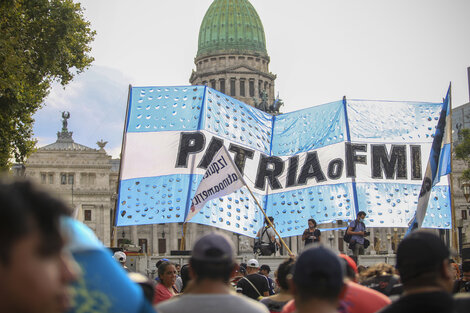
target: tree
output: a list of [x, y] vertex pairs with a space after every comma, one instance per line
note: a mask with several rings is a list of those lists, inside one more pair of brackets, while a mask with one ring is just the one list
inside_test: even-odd
[[65, 86], [74, 76], [87, 68], [94, 59], [88, 54], [91, 50], [90, 44], [94, 38], [95, 33], [90, 27], [90, 23], [84, 19], [83, 12], [81, 5], [70, 0], [0, 0], [0, 7], [0, 170], [7, 170], [13, 157], [20, 163], [34, 150], [36, 141], [32, 137], [33, 115], [41, 106], [51, 87], [52, 82], [56, 81]]
[[462, 129], [461, 134], [462, 141], [455, 148], [455, 154], [456, 158], [465, 161], [467, 168], [468, 169], [464, 170], [461, 177], [462, 181], [470, 181], [470, 170], [469, 166], [470, 158], [470, 129]]

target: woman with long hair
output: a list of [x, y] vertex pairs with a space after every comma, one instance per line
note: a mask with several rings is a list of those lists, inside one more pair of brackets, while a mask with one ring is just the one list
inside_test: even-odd
[[158, 275], [160, 281], [155, 288], [155, 292], [153, 300], [153, 304], [155, 305], [161, 302], [169, 299], [174, 296], [178, 294], [178, 292], [175, 286], [176, 279], [177, 275], [176, 267], [172, 263], [168, 262], [162, 262], [158, 268]]

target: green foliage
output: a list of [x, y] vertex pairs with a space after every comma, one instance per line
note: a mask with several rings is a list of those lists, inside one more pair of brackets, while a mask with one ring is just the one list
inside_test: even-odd
[[18, 162], [22, 162], [33, 150], [36, 142], [32, 137], [33, 114], [40, 108], [51, 87], [51, 83], [56, 81], [65, 86], [74, 76], [87, 68], [94, 59], [88, 54], [91, 50], [90, 44], [94, 38], [95, 32], [90, 29], [90, 23], [84, 19], [81, 6], [71, 0], [0, 0], [0, 159], [0, 170], [8, 170], [12, 156]]
[[[465, 161], [468, 167], [470, 160], [470, 129], [463, 129], [461, 135], [462, 135], [462, 139], [461, 143], [456, 146], [454, 152], [455, 150], [455, 155], [457, 159], [460, 159]], [[462, 181], [470, 181], [470, 169], [468, 168], [464, 170], [461, 177]]]

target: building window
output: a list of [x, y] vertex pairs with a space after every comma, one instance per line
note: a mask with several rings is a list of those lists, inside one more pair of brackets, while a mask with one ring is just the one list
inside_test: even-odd
[[240, 79], [240, 96], [243, 96], [244, 98], [245, 94], [245, 79]]
[[96, 181], [96, 174], [94, 173], [81, 173], [80, 176], [80, 184], [83, 185], [95, 185]]
[[45, 184], [46, 182], [46, 173], [41, 173], [41, 184]]
[[236, 88], [235, 89], [236, 80], [235, 78], [231, 78], [230, 81], [230, 94], [231, 96], [235, 96], [236, 94], [235, 90]]
[[74, 174], [70, 174], [69, 172], [68, 177], [68, 184], [72, 185], [73, 183], [74, 185]]
[[53, 173], [49, 173], [48, 176], [48, 180], [49, 184], [53, 184], [54, 182], [54, 175]]
[[255, 91], [254, 85], [254, 81], [255, 80], [251, 79], [249, 81], [249, 93], [250, 97], [254, 97], [255, 92], [254, 89]]
[[211, 84], [211, 88], [216, 89], [216, 81], [215, 80], [211, 80], [210, 82]]
[[260, 95], [262, 90], [262, 85], [263, 83], [260, 79], [258, 82], [258, 91]]
[[141, 253], [148, 253], [148, 246], [147, 239], [138, 239], [138, 244], [141, 248]]
[[219, 91], [223, 93], [225, 93], [225, 79], [220, 79], [219, 82], [220, 86], [220, 90]]
[[461, 214], [462, 220], [467, 220], [467, 212], [465, 209], [461, 211]]
[[161, 254], [165, 254], [166, 252], [166, 239], [162, 238], [160, 239], [158, 239], [158, 253]]
[[86, 210], [84, 210], [84, 221], [91, 221], [92, 219], [92, 210], [88, 209]]
[[268, 90], [268, 82], [264, 82], [264, 90]]
[[67, 174], [62, 173], [61, 176], [61, 184], [63, 185], [67, 184]]

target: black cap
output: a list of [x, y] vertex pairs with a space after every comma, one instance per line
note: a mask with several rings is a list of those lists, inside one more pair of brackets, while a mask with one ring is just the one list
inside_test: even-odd
[[449, 250], [438, 236], [428, 231], [419, 230], [413, 232], [404, 238], [402, 242], [399, 245], [397, 251], [397, 262], [396, 266], [400, 273], [401, 278], [404, 283], [425, 273], [437, 271], [444, 260], [449, 258], [450, 254]]
[[306, 250], [300, 255], [293, 269], [293, 279], [295, 284], [301, 288], [317, 285], [316, 277], [320, 277], [325, 280], [325, 287], [339, 290], [343, 285], [344, 269], [338, 256], [329, 249], [322, 246], [313, 247]]
[[232, 241], [226, 235], [218, 233], [210, 233], [200, 238], [195, 244], [192, 253], [192, 259], [200, 261], [219, 262], [234, 262], [234, 249]]
[[262, 270], [265, 270], [269, 273], [271, 270], [269, 265], [263, 264], [262, 266], [261, 264], [260, 271]]

